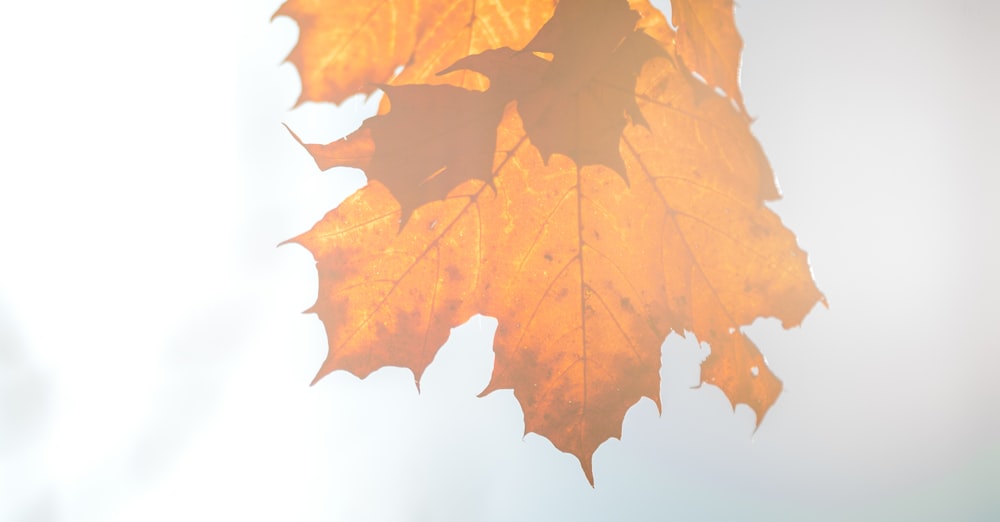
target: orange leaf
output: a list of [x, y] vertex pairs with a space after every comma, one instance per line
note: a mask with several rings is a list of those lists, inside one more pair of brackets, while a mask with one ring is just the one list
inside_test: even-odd
[[384, 365], [411, 368], [417, 381], [449, 334], [450, 328], [467, 320], [476, 310], [476, 303], [468, 299], [480, 285], [479, 255], [482, 232], [480, 220], [468, 198], [456, 198], [423, 207], [416, 212], [403, 234], [398, 234], [400, 207], [382, 184], [373, 182], [344, 201], [307, 232], [291, 240], [309, 249], [316, 258], [319, 277], [319, 299], [309, 311], [317, 314], [325, 323], [330, 351], [315, 380], [337, 369], [345, 369], [362, 378]]
[[822, 296], [812, 280], [805, 254], [765, 201], [779, 197], [771, 170], [742, 110], [694, 77], [673, 52], [674, 33], [660, 13], [643, 0], [565, 0], [523, 51], [501, 48], [467, 57], [444, 69], [444, 76], [467, 70], [489, 79], [486, 91], [439, 85], [387, 87], [390, 108], [343, 141], [306, 147], [322, 168], [345, 164], [365, 169], [371, 182], [295, 241], [307, 247], [316, 258], [321, 289], [314, 310], [326, 326], [330, 351], [316, 379], [341, 368], [362, 377], [384, 365], [409, 367], [418, 380], [451, 329], [478, 312], [497, 317], [494, 374], [484, 393], [511, 388], [524, 410], [526, 431], [546, 436], [557, 448], [575, 455], [592, 484], [592, 455], [607, 438], [620, 437], [625, 412], [644, 396], [659, 404], [660, 347], [666, 334], [691, 332], [713, 350], [702, 366], [702, 382], [719, 386], [733, 405], [747, 403], [761, 421], [783, 387], [741, 328], [762, 316], [778, 317], [786, 328], [796, 326]]
[[721, 88], [739, 107], [741, 111], [746, 112], [739, 84], [740, 56], [744, 44], [735, 26], [733, 0], [672, 0], [672, 19], [677, 31], [676, 51], [687, 67], [698, 72], [710, 86]]
[[[460, 86], [480, 89], [484, 87], [481, 77], [472, 75], [444, 80], [435, 78], [436, 73], [463, 57], [500, 46], [522, 47], [552, 13], [554, 2], [546, 0], [382, 0], [375, 2], [343, 0], [288, 0], [273, 16], [289, 16], [299, 24], [300, 39], [286, 60], [296, 65], [302, 79], [302, 92], [296, 105], [309, 101], [326, 101], [338, 103], [357, 93], [371, 93], [377, 84], [392, 80], [395, 84], [456, 82]], [[398, 78], [394, 78], [396, 67], [406, 66]]]
[[[669, 310], [663, 306], [663, 273], [655, 261], [659, 258], [656, 233], [664, 216], [650, 206], [654, 195], [647, 187], [634, 186], [629, 190], [621, 176], [602, 165], [580, 169], [567, 158], [557, 156], [546, 165], [534, 147], [519, 146], [513, 167], [497, 174], [497, 199], [503, 203], [490, 228], [506, 233], [486, 234], [483, 312], [499, 319], [494, 349], [496, 357], [493, 377], [485, 392], [511, 387], [525, 412], [525, 430], [547, 436], [557, 448], [576, 455], [592, 483], [592, 454], [605, 439], [621, 436], [621, 424], [626, 411], [643, 396], [659, 404], [660, 347], [671, 323]], [[515, 118], [506, 122], [504, 134], [511, 143], [523, 132]]]

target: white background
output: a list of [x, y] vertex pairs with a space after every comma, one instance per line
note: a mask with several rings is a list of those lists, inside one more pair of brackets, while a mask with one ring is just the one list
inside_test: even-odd
[[0, 24], [0, 329], [0, 519], [13, 521], [336, 520], [1000, 520], [1000, 423], [998, 270], [1000, 93], [1000, 4], [990, 1], [745, 1], [736, 12], [746, 43], [742, 84], [755, 129], [775, 169], [786, 199], [772, 205], [799, 237], [831, 309], [816, 308], [795, 331], [762, 320], [749, 329], [786, 389], [757, 433], [748, 407], [731, 410], [721, 392], [709, 386], [692, 391], [704, 351], [689, 341], [669, 339], [664, 348], [663, 416], [646, 400], [626, 416], [623, 440], [606, 442], [595, 455], [596, 489], [588, 485], [575, 459], [523, 430], [521, 412], [509, 391], [475, 399], [490, 377], [492, 318], [475, 318], [456, 332], [426, 373], [418, 396], [408, 371], [385, 368], [363, 382], [341, 371], [308, 388], [327, 348], [319, 319], [298, 313], [315, 300], [314, 262], [304, 248], [274, 245], [304, 230], [364, 181], [356, 171], [321, 172], [279, 124], [286, 121], [308, 141], [329, 141], [351, 132], [372, 107], [354, 99], [341, 111], [312, 103], [290, 112], [300, 85], [294, 68], [282, 62], [298, 33], [290, 19], [269, 20], [280, 1], [20, 2], [5, 7]]

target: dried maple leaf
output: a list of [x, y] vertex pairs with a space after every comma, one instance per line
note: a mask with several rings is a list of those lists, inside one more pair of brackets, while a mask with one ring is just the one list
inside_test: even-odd
[[[327, 329], [330, 351], [316, 378], [343, 369], [362, 377], [387, 364], [411, 368], [418, 380], [451, 329], [478, 312], [498, 317], [494, 374], [484, 393], [511, 388], [524, 410], [526, 432], [538, 433], [577, 457], [592, 484], [592, 455], [607, 438], [620, 437], [624, 414], [644, 396], [659, 404], [660, 347], [666, 334], [691, 332], [712, 349], [702, 368], [702, 381], [720, 387], [733, 404], [749, 404], [760, 422], [782, 388], [757, 349], [739, 330], [761, 316], [778, 317], [786, 328], [796, 325], [822, 296], [813, 283], [805, 254], [765, 201], [778, 196], [770, 167], [741, 110], [699, 81], [675, 58], [674, 33], [660, 13], [642, 0], [565, 0], [521, 52], [505, 47], [460, 59], [444, 72], [471, 71], [489, 79], [485, 91], [449, 86], [386, 87], [391, 100], [389, 111], [368, 120], [352, 137], [326, 145], [305, 145], [323, 168], [344, 164], [365, 169], [371, 183], [332, 211], [311, 230], [291, 240], [311, 250], [318, 264], [320, 291], [314, 308]], [[449, 98], [462, 110], [447, 114]]]

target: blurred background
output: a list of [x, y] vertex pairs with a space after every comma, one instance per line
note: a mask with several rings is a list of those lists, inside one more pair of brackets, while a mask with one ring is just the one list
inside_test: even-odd
[[737, 21], [746, 43], [741, 85], [758, 136], [774, 167], [785, 198], [771, 205], [798, 236], [831, 307], [814, 309], [800, 328], [785, 332], [775, 321], [759, 321], [748, 329], [786, 389], [757, 432], [750, 408], [732, 409], [718, 388], [693, 389], [705, 351], [691, 340], [668, 338], [663, 351], [662, 417], [650, 400], [635, 405], [625, 419], [623, 439], [606, 442], [595, 455], [596, 489], [589, 486], [576, 460], [536, 435], [523, 436], [523, 417], [510, 391], [475, 398], [490, 378], [494, 319], [477, 317], [456, 330], [425, 374], [418, 396], [409, 370], [381, 369], [363, 382], [340, 371], [308, 387], [327, 349], [318, 318], [300, 313], [315, 301], [316, 277], [311, 256], [299, 246], [275, 246], [307, 228], [365, 181], [356, 171], [321, 172], [281, 126], [285, 121], [307, 141], [326, 142], [346, 135], [374, 110], [374, 100], [353, 99], [340, 108], [311, 103], [290, 111], [300, 89], [296, 71], [282, 61], [298, 37], [290, 19], [269, 20], [281, 0], [141, 2], [12, 3], [0, 23], [2, 145], [0, 168], [0, 521], [337, 520], [927, 520], [1000, 520], [1000, 345], [995, 336], [1000, 315], [999, 102], [1000, 4], [990, 1], [746, 1], [737, 7]]

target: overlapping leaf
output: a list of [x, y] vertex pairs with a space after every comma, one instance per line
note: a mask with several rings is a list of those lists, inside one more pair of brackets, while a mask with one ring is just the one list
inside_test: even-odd
[[489, 80], [486, 89], [438, 85], [386, 87], [392, 108], [368, 121], [351, 137], [326, 145], [306, 145], [323, 169], [342, 164], [365, 169], [371, 183], [294, 241], [306, 246], [317, 259], [321, 292], [313, 309], [326, 325], [330, 352], [316, 379], [339, 368], [363, 376], [386, 364], [411, 368], [418, 379], [451, 329], [476, 312], [498, 317], [494, 374], [485, 392], [512, 388], [524, 411], [526, 431], [538, 433], [577, 457], [592, 483], [592, 455], [603, 441], [620, 435], [624, 412], [644, 396], [659, 404], [660, 345], [667, 334], [691, 332], [713, 350], [702, 366], [702, 381], [720, 387], [733, 404], [749, 404], [760, 421], [782, 388], [741, 328], [761, 316], [778, 317], [787, 328], [796, 325], [821, 297], [812, 280], [806, 260], [793, 235], [763, 203], [778, 196], [769, 164], [751, 132], [745, 113], [692, 76], [673, 48], [676, 36], [660, 13], [641, 0], [565, 0], [522, 50], [502, 46], [449, 63], [442, 78], [465, 70]]
[[401, 224], [405, 224], [414, 210], [424, 204], [444, 198], [450, 190], [467, 179], [489, 180], [491, 176], [497, 129], [506, 101], [491, 92], [472, 91], [448, 85], [405, 85], [396, 87], [383, 86], [393, 106], [392, 112], [368, 119], [359, 130], [346, 138], [326, 145], [304, 144], [322, 170], [337, 166], [347, 166], [363, 169], [370, 180], [377, 180], [387, 187], [401, 206]]

